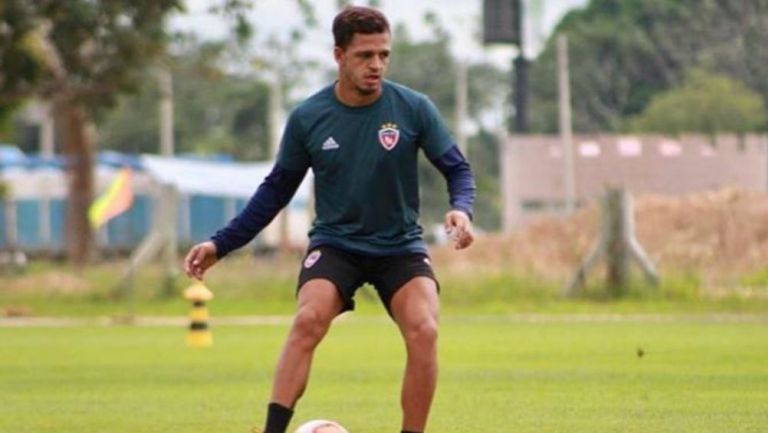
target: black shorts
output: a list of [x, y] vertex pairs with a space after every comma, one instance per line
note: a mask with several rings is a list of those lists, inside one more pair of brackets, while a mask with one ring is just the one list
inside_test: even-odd
[[421, 276], [432, 279], [439, 286], [435, 276], [428, 256], [422, 253], [414, 253], [403, 255], [379, 257], [366, 256], [345, 251], [331, 246], [322, 245], [309, 250], [303, 261], [298, 283], [297, 293], [305, 283], [313, 279], [325, 279], [331, 281], [336, 287], [344, 303], [342, 311], [353, 310], [355, 305], [354, 296], [357, 289], [367, 282], [373, 285], [387, 311], [391, 315], [390, 304], [395, 292], [413, 278]]

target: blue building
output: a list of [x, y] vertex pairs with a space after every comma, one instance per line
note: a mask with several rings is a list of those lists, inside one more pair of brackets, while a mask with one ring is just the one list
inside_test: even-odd
[[[152, 230], [160, 184], [172, 185], [177, 193], [176, 235], [182, 247], [204, 240], [225, 224], [243, 208], [272, 166], [272, 162], [252, 163], [241, 163], [225, 159], [202, 159], [198, 157], [167, 158], [151, 155], [129, 155], [112, 152], [100, 152], [97, 157], [95, 173], [97, 195], [105, 191], [121, 168], [128, 167], [132, 170], [133, 205], [127, 211], [111, 220], [98, 230], [96, 238], [98, 248], [103, 251], [128, 252], [138, 245]], [[0, 145], [0, 181], [7, 185], [9, 193], [5, 200], [0, 201], [0, 249], [19, 249], [29, 254], [59, 255], [64, 253], [67, 180], [64, 160], [60, 157], [44, 158], [33, 155], [26, 155], [13, 145]], [[289, 207], [290, 242], [296, 244], [304, 243], [309, 224], [309, 178], [300, 188]], [[270, 227], [256, 240], [264, 244], [277, 244], [276, 228]]]

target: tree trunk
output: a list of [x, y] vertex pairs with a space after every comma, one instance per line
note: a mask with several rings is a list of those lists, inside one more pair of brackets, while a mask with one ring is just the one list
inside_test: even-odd
[[60, 96], [55, 98], [54, 109], [57, 124], [61, 133], [63, 146], [63, 153], [66, 163], [68, 186], [65, 227], [65, 240], [67, 257], [71, 264], [79, 268], [84, 267], [90, 258], [93, 240], [93, 233], [88, 218], [88, 210], [94, 196], [94, 150], [93, 135], [89, 116], [84, 106], [65, 97]]

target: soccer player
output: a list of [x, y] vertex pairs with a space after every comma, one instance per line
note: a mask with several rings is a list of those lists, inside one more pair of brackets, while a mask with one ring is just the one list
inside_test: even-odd
[[298, 277], [297, 310], [276, 370], [264, 433], [285, 433], [295, 405], [306, 387], [314, 351], [325, 335], [334, 317], [354, 308], [354, 291], [366, 282], [372, 284], [405, 340], [407, 357], [401, 393], [402, 433], [424, 433], [437, 379], [438, 289], [418, 220], [419, 208], [417, 161], [419, 149], [446, 178], [452, 208], [445, 214], [445, 226], [458, 250], [473, 243], [472, 212], [475, 189], [471, 168], [453, 141], [435, 106], [425, 95], [384, 79], [390, 58], [390, 29], [387, 19], [377, 9], [348, 5], [333, 21], [334, 57], [339, 69], [337, 80], [305, 100], [289, 116], [275, 165], [242, 212], [207, 241], [192, 247], [185, 259], [186, 274], [201, 280], [206, 270], [229, 252], [246, 244], [289, 202], [310, 167], [315, 175], [316, 218], [309, 233], [310, 243]]

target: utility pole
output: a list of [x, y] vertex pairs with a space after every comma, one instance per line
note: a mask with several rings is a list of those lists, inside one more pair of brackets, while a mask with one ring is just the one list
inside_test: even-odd
[[509, 123], [509, 128], [512, 132], [523, 133], [528, 131], [527, 101], [528, 85], [528, 62], [525, 56], [523, 22], [523, 0], [483, 0], [483, 38], [485, 44], [499, 43], [516, 45], [519, 51], [513, 62], [513, 67], [511, 87], [513, 91], [514, 120]]
[[[282, 73], [281, 66], [275, 67], [270, 91], [269, 102], [270, 153], [270, 156], [276, 160], [279, 149], [281, 137], [281, 129], [284, 123], [283, 116], [283, 106], [284, 102]], [[290, 236], [289, 212], [288, 205], [277, 215], [276, 220], [278, 235], [278, 245], [280, 250], [284, 252], [288, 251], [290, 245], [289, 234]]]
[[569, 71], [568, 40], [566, 36], [561, 34], [557, 36], [558, 79], [559, 99], [559, 126], [563, 152], [563, 174], [564, 196], [564, 209], [567, 216], [574, 212], [576, 204], [573, 143], [572, 134], [572, 127], [571, 104]]
[[467, 118], [467, 63], [463, 60], [458, 60], [456, 64], [455, 93], [455, 133], [458, 147], [462, 153], [466, 156], [468, 151], [466, 134], [464, 130], [464, 126]]
[[515, 118], [514, 128], [516, 133], [520, 134], [528, 132], [528, 71], [529, 63], [525, 56], [523, 9], [523, 0], [514, 0], [517, 12], [515, 16], [515, 26], [518, 36], [517, 47], [518, 45], [518, 55], [514, 61], [514, 96]]
[[161, 67], [158, 72], [158, 84], [160, 96], [159, 106], [160, 134], [160, 155], [168, 157], [173, 156], [174, 152], [173, 123], [173, 100], [172, 77], [170, 71], [165, 67]]
[[[55, 124], [52, 109], [53, 111], [52, 103], [46, 102], [42, 104], [39, 137], [41, 158], [48, 160], [52, 160], [55, 153]], [[47, 185], [41, 192], [39, 221], [41, 242], [46, 246], [50, 245], [52, 239], [51, 224], [51, 201], [50, 192]]]
[[[165, 279], [162, 292], [169, 297], [173, 295], [175, 278], [178, 273], [177, 255], [178, 247], [178, 238], [176, 230], [176, 223], [178, 194], [174, 186], [169, 184], [161, 185], [158, 205], [157, 224], [162, 237], [161, 256], [165, 272]], [[173, 85], [171, 72], [167, 66], [163, 65], [158, 72], [158, 84], [160, 96], [159, 106], [160, 126], [160, 155], [171, 158], [175, 154], [173, 131], [174, 127], [173, 106]]]
[[55, 152], [55, 146], [54, 142], [55, 138], [55, 133], [54, 120], [52, 110], [52, 104], [46, 102], [43, 103], [41, 108], [40, 131], [39, 135], [41, 156], [47, 159], [53, 157]]
[[[511, 44], [517, 47], [517, 56], [512, 62], [511, 85], [512, 95], [511, 102], [514, 108], [514, 117], [507, 121], [507, 134], [516, 133], [521, 134], [528, 131], [527, 112], [527, 91], [528, 83], [527, 62], [524, 55], [523, 32], [523, 15], [522, 0], [483, 0], [483, 44]], [[519, 206], [518, 200], [513, 197], [512, 186], [509, 181], [511, 167], [508, 167], [506, 158], [502, 158], [502, 186], [505, 214], [505, 231], [510, 230], [509, 217]], [[502, 137], [502, 155], [510, 155], [510, 143], [505, 143], [507, 137]]]

